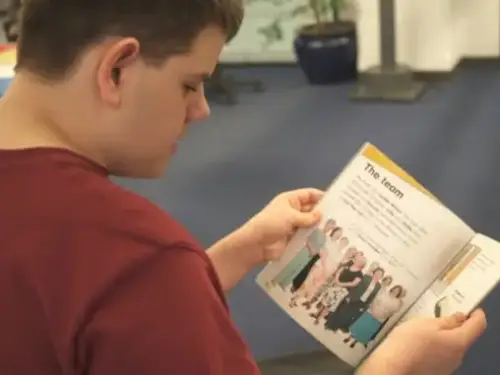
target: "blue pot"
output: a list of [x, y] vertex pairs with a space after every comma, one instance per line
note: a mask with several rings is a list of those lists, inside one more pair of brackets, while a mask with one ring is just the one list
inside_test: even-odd
[[357, 42], [356, 29], [354, 24], [342, 22], [338, 27], [334, 24], [320, 33], [316, 33], [309, 31], [311, 27], [306, 27], [300, 31], [294, 41], [294, 49], [298, 63], [310, 84], [331, 84], [355, 80], [357, 77]]

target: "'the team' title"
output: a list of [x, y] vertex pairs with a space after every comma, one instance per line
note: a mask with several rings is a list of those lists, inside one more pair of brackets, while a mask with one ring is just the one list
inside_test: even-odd
[[371, 163], [367, 162], [367, 164], [365, 167], [365, 172], [366, 172], [373, 178], [378, 181], [386, 188], [396, 197], [401, 200], [404, 196], [404, 193], [395, 186], [385, 177], [380, 175], [378, 171], [376, 169]]

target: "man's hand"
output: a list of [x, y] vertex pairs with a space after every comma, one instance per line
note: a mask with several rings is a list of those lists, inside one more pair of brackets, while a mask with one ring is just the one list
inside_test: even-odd
[[279, 194], [261, 211], [240, 228], [215, 244], [207, 251], [219, 276], [223, 287], [226, 291], [230, 289], [253, 268], [265, 262], [278, 259], [283, 254], [290, 239], [297, 229], [311, 227], [320, 221], [320, 214], [313, 209], [323, 196], [323, 192], [312, 188], [306, 188]]
[[321, 218], [320, 213], [314, 209], [323, 196], [323, 192], [313, 188], [305, 188], [282, 193], [277, 196], [261, 211], [242, 227], [255, 242], [255, 247], [258, 251], [257, 255], [258, 263], [262, 263], [278, 259], [282, 256], [291, 237], [295, 233], [297, 229], [311, 227], [319, 222]]
[[417, 319], [406, 322], [395, 328], [359, 369], [357, 375], [452, 375], [461, 364], [465, 355], [468, 350], [484, 332], [486, 328], [486, 319], [483, 310], [477, 310], [468, 319], [461, 314], [435, 319]]

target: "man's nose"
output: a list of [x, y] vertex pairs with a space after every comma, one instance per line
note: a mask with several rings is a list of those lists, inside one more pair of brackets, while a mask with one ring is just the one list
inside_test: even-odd
[[210, 107], [204, 93], [204, 90], [200, 90], [199, 96], [194, 104], [193, 103], [189, 113], [189, 121], [198, 121], [206, 119], [210, 114]]

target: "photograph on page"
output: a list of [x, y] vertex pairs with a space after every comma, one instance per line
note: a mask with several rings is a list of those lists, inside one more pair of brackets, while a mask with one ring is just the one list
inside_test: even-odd
[[301, 231], [294, 236], [282, 258], [268, 265], [258, 276], [257, 282], [293, 319], [324, 345], [347, 363], [356, 366], [385, 333], [395, 324], [472, 236], [473, 231], [438, 202], [368, 157], [360, 155], [353, 160], [327, 191], [319, 206], [323, 214], [322, 222], [315, 228]]
[[356, 231], [350, 230], [334, 219], [327, 219], [316, 230], [312, 231], [305, 245], [297, 252], [297, 256], [270, 277], [265, 279], [260, 278], [260, 283], [279, 305], [283, 307], [296, 321], [319, 341], [349, 364], [355, 367], [378, 339], [380, 333], [390, 321], [409, 306], [406, 300], [407, 289], [406, 285], [412, 279], [384, 259], [361, 239]]

